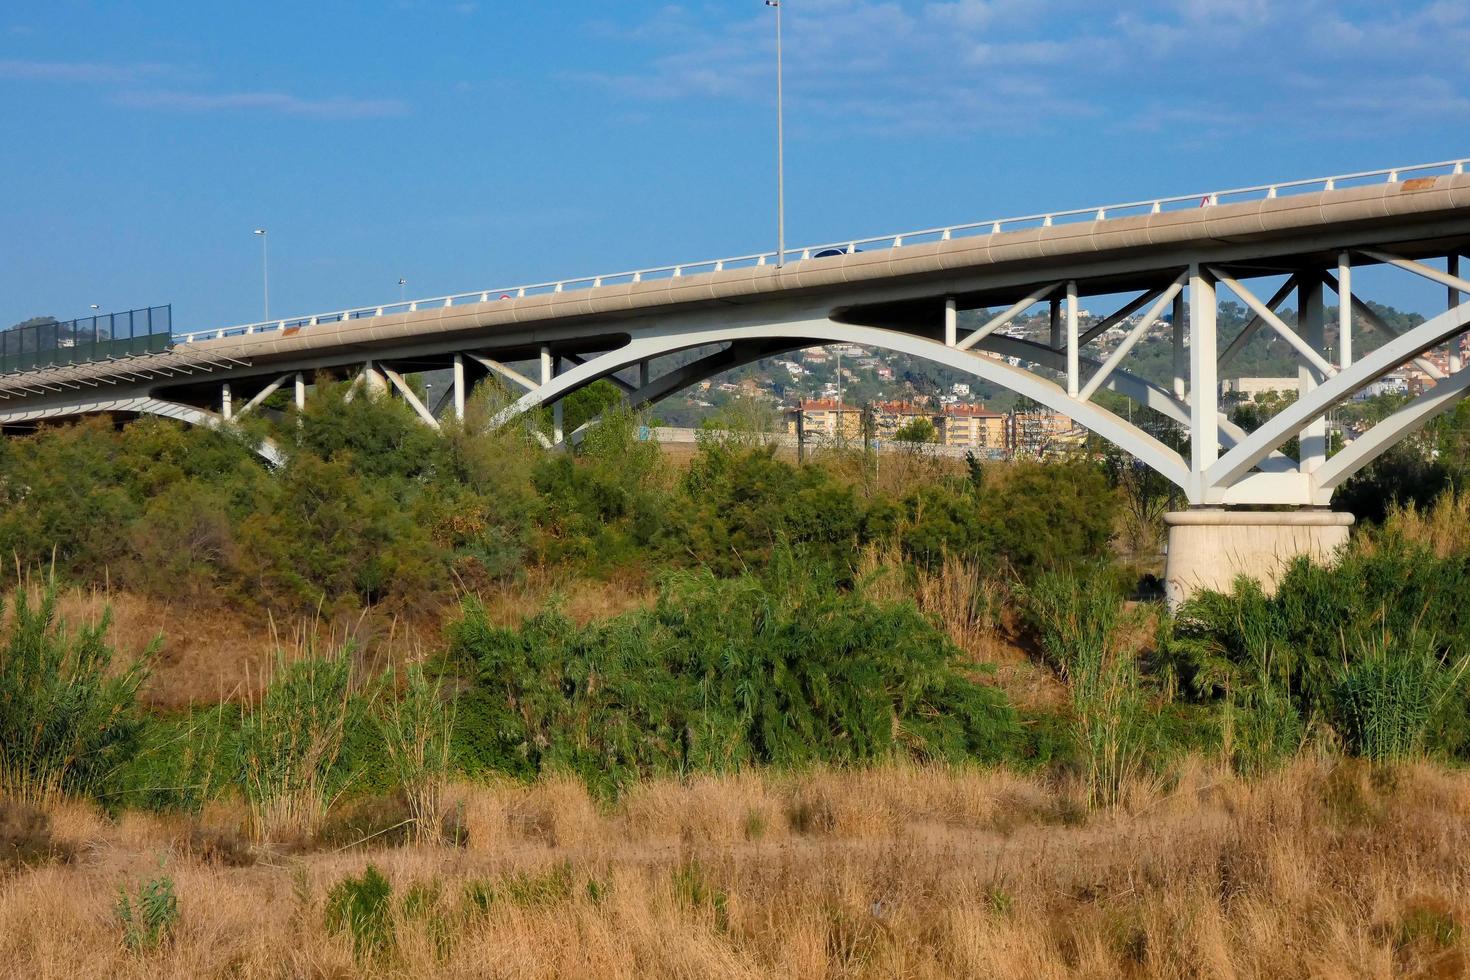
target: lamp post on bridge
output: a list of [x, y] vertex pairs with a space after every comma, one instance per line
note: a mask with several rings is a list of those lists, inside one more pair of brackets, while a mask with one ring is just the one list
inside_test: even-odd
[[268, 322], [270, 318], [269, 309], [268, 257], [267, 230], [263, 228], [256, 228], [253, 233], [261, 238], [262, 246], [263, 299], [263, 321]]
[[776, 15], [777, 95], [777, 131], [778, 223], [778, 248], [776, 263], [778, 269], [784, 267], [785, 249], [784, 220], [784, 102], [783, 79], [782, 28], [782, 0], [765, 0], [765, 5], [775, 9]]

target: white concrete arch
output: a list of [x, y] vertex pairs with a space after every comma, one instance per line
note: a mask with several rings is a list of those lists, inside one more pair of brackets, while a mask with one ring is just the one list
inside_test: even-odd
[[[1450, 309], [1408, 331], [1330, 377], [1281, 412], [1224, 455], [1204, 473], [1207, 486], [1225, 486], [1243, 477], [1273, 450], [1360, 389], [1421, 354], [1465, 332], [1470, 320], [1470, 304]], [[1414, 428], [1453, 405], [1466, 392], [1467, 380], [1459, 375], [1436, 383], [1422, 398], [1374, 426], [1366, 443], [1361, 438], [1323, 466], [1313, 475], [1319, 501], [1346, 478], [1378, 456]]]
[[714, 344], [788, 339], [806, 344], [847, 343], [901, 353], [928, 360], [1001, 386], [1067, 416], [1131, 454], [1183, 489], [1189, 489], [1189, 466], [1179, 454], [1149, 434], [1099, 406], [1069, 396], [1061, 386], [1000, 360], [983, 357], [911, 334], [886, 329], [845, 324], [823, 317], [753, 325], [711, 326], [681, 330], [671, 328], [634, 334], [627, 345], [574, 367], [528, 393], [496, 415], [490, 425], [498, 426], [521, 414], [554, 401], [598, 379], [650, 359], [686, 349]]
[[[151, 415], [172, 419], [191, 425], [217, 429], [227, 424], [221, 415], [196, 407], [151, 397], [133, 397], [87, 402], [78, 402], [26, 410], [0, 412], [0, 425], [56, 420], [102, 414], [128, 414]], [[271, 440], [265, 440], [255, 447], [255, 452], [274, 467], [284, 463], [284, 456]]]

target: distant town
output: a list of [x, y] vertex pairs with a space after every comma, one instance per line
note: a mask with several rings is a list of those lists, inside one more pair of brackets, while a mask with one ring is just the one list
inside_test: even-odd
[[[762, 360], [697, 386], [658, 405], [657, 424], [667, 428], [696, 428], [736, 401], [761, 402], [778, 417], [777, 427], [789, 440], [812, 443], [864, 440], [924, 442], [960, 454], [971, 451], [981, 458], [1040, 457], [1077, 448], [1088, 434], [1071, 419], [966, 375], [900, 354], [845, 344], [814, 348]], [[1252, 402], [1266, 409], [1266, 418], [1301, 393], [1295, 351], [1268, 331], [1260, 330], [1226, 366], [1219, 386], [1226, 411]], [[1451, 369], [1450, 351], [1442, 348], [1358, 391], [1354, 401], [1398, 400], [1418, 394]], [[1149, 330], [1130, 353], [1126, 368], [1151, 381], [1168, 387], [1172, 376], [1172, 321], [1165, 316]], [[1373, 322], [1363, 323], [1359, 349], [1365, 353], [1423, 318], [1386, 307], [1372, 306]], [[1030, 340], [1046, 340], [1052, 325], [1045, 310], [1015, 322], [1008, 335]], [[1112, 353], [1138, 319], [1124, 318], [1087, 349], [1094, 358]], [[1249, 312], [1236, 304], [1224, 303], [1220, 312], [1222, 344], [1248, 325]], [[1352, 436], [1364, 427], [1363, 413], [1342, 411], [1329, 420], [1330, 427]], [[1335, 349], [1336, 309], [1328, 308], [1327, 351]], [[1084, 326], [1095, 326], [1102, 318], [1084, 309], [1079, 313]], [[965, 314], [973, 329], [985, 316], [984, 310]], [[1287, 323], [1295, 323], [1295, 312], [1287, 309], [1280, 314]], [[1018, 366], [1018, 359], [981, 354]]]

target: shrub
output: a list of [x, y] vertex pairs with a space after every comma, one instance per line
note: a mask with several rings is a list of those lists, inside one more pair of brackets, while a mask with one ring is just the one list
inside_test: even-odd
[[144, 719], [129, 756], [120, 766], [105, 799], [110, 804], [160, 811], [179, 811], [197, 814], [209, 800], [234, 783], [240, 748], [240, 712], [235, 706], [223, 704], [178, 716], [154, 716]]
[[781, 547], [794, 547], [819, 562], [843, 571], [851, 567], [864, 536], [864, 509], [855, 491], [820, 466], [796, 467], [775, 458], [776, 447], [710, 439], [701, 443], [701, 452], [684, 476], [681, 490], [688, 501], [687, 509], [670, 515], [675, 524], [670, 534], [673, 555], [690, 558], [724, 576], [764, 568]]
[[746, 576], [726, 581], [704, 572], [672, 575], [664, 582], [656, 607], [579, 628], [552, 608], [513, 630], [492, 626], [483, 607], [471, 601], [450, 631], [452, 659], [474, 672], [475, 687], [461, 698], [460, 754], [471, 765], [492, 765], [528, 774], [561, 768], [578, 772], [595, 785], [612, 786], [639, 774], [732, 770], [751, 764], [789, 766], [820, 762], [865, 762], [901, 755], [919, 759], [1010, 758], [1021, 734], [1014, 711], [1000, 692], [973, 679], [974, 669], [936, 626], [909, 603], [880, 604], [834, 588], [829, 578], [783, 586]]
[[369, 863], [360, 878], [346, 876], [330, 890], [326, 905], [325, 920], [328, 930], [334, 934], [349, 934], [352, 940], [354, 955], [359, 961], [372, 959], [391, 952], [396, 944], [392, 907], [392, 885], [379, 869]]
[[22, 589], [13, 594], [4, 645], [0, 649], [0, 794], [33, 802], [43, 802], [62, 794], [96, 795], [132, 752], [139, 726], [135, 708], [137, 692], [146, 674], [146, 663], [159, 647], [156, 640], [140, 657], [114, 672], [114, 652], [105, 639], [110, 623], [110, 610], [95, 624], [72, 631], [57, 616], [57, 588], [50, 583], [35, 606]]
[[[1288, 568], [1274, 595], [1267, 597], [1257, 583], [1241, 579], [1230, 593], [1199, 593], [1179, 610], [1170, 647], [1173, 669], [1188, 696], [1205, 702], [1232, 699], [1237, 705], [1266, 704], [1249, 691], [1269, 687], [1289, 700], [1304, 725], [1314, 719], [1332, 719], [1340, 726], [1359, 724], [1343, 713], [1348, 690], [1391, 692], [1397, 683], [1410, 683], [1407, 672], [1418, 671], [1426, 682], [1435, 676], [1424, 656], [1442, 665], [1456, 664], [1470, 652], [1470, 615], [1458, 599], [1470, 586], [1470, 555], [1459, 554], [1437, 557], [1427, 543], [1413, 542], [1393, 531], [1359, 537], [1335, 565], [1323, 567], [1301, 559]], [[1464, 744], [1469, 723], [1464, 700], [1448, 699], [1428, 724], [1423, 749], [1452, 753]], [[1413, 638], [1411, 647], [1384, 649], [1385, 638]], [[1373, 661], [1358, 672], [1352, 666], [1362, 661]], [[1352, 686], [1344, 688], [1345, 671], [1352, 675]]]
[[981, 550], [1004, 561], [1025, 580], [1038, 573], [1107, 559], [1119, 504], [1118, 493], [1109, 487], [1105, 472], [1094, 464], [1083, 462], [1017, 463], [1004, 481], [980, 494]]
[[125, 886], [120, 888], [115, 913], [122, 929], [124, 945], [133, 953], [143, 953], [155, 949], [170, 939], [180, 917], [180, 913], [173, 880], [167, 874], [141, 884], [136, 894], [130, 894]]

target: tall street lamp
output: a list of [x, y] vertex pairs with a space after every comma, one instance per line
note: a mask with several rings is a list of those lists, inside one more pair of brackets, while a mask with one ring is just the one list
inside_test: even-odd
[[400, 287], [400, 305], [405, 301], [405, 288], [408, 281], [404, 278], [400, 277], [398, 284]]
[[270, 321], [269, 304], [268, 259], [267, 230], [262, 228], [256, 228], [253, 234], [261, 238], [262, 247], [263, 294], [264, 310], [263, 321]]
[[777, 97], [777, 130], [778, 224], [778, 250], [776, 263], [778, 268], [784, 267], [785, 251], [784, 216], [784, 105], [782, 39], [782, 0], [765, 0], [765, 5], [776, 10]]

